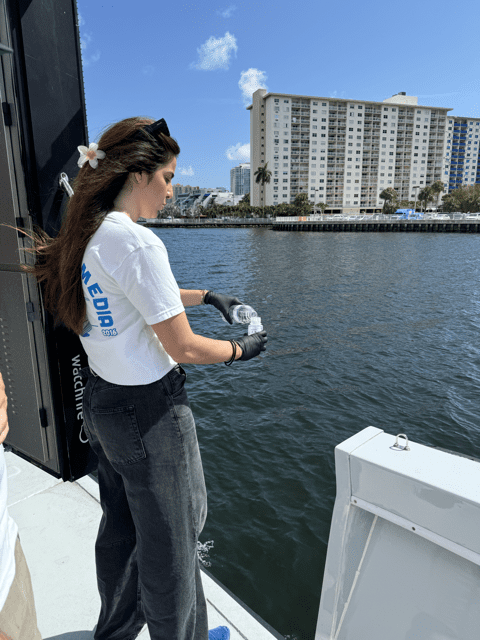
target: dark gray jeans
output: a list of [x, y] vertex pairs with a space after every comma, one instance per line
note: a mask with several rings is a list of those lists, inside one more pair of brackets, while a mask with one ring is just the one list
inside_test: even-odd
[[207, 507], [205, 483], [194, 421], [184, 386], [186, 375], [179, 364], [160, 380], [147, 385], [126, 386], [110, 383], [97, 376], [87, 367], [81, 373], [88, 378], [84, 394], [83, 413], [86, 432], [90, 443], [98, 458], [98, 478], [103, 512], [95, 548], [98, 586], [101, 598], [101, 609], [94, 640], [134, 640], [147, 622], [151, 640], [208, 640], [207, 612], [197, 552], [197, 540], [205, 522]]

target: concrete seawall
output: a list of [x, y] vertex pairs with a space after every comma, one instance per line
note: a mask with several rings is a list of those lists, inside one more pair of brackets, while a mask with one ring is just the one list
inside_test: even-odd
[[277, 222], [272, 225], [272, 229], [277, 231], [328, 232], [404, 232], [469, 233], [480, 233], [480, 221], [438, 220], [396, 220], [394, 221], [325, 221], [303, 222]]
[[252, 219], [225, 220], [217, 219], [185, 219], [166, 221], [156, 221], [140, 222], [143, 226], [154, 228], [241, 228], [260, 227], [277, 231], [318, 232], [409, 232], [442, 233], [480, 233], [480, 220], [441, 219], [411, 220], [320, 220], [309, 221], [307, 220], [277, 221], [270, 219]]
[[273, 223], [272, 219], [259, 218], [261, 219], [243, 219], [233, 220], [211, 219], [182, 219], [166, 221], [157, 221], [139, 222], [144, 226], [151, 228], [246, 228], [255, 227], [272, 228]]

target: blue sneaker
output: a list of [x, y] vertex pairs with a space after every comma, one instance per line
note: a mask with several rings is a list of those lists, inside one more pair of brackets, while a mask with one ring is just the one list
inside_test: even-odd
[[214, 629], [209, 630], [209, 640], [230, 640], [230, 631], [228, 627], [223, 626], [219, 626]]

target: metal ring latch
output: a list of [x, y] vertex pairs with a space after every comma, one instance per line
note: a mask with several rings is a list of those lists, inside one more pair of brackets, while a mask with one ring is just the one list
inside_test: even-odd
[[[410, 448], [408, 444], [408, 437], [404, 434], [397, 434], [395, 444], [390, 448], [402, 451], [410, 451]], [[405, 438], [406, 444], [402, 447], [399, 443], [398, 441], [400, 437], [401, 437]]]
[[59, 185], [65, 192], [70, 197], [74, 196], [74, 192], [72, 188], [69, 183], [69, 179], [67, 174], [63, 172], [60, 175], [59, 181]]

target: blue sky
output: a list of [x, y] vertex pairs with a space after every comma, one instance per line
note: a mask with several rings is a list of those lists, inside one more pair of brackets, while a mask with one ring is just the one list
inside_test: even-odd
[[123, 118], [138, 115], [165, 118], [181, 149], [174, 182], [204, 187], [230, 187], [230, 168], [249, 159], [249, 113], [246, 109], [253, 91], [261, 86], [273, 92], [380, 101], [400, 91], [419, 97], [419, 105], [453, 108], [451, 115], [480, 117], [480, 76], [478, 46], [479, 0], [465, 0], [457, 3], [440, 0], [407, 0], [394, 2], [374, 0], [316, 0], [267, 2], [154, 0], [78, 0], [87, 113], [90, 142], [98, 140], [103, 127]]

